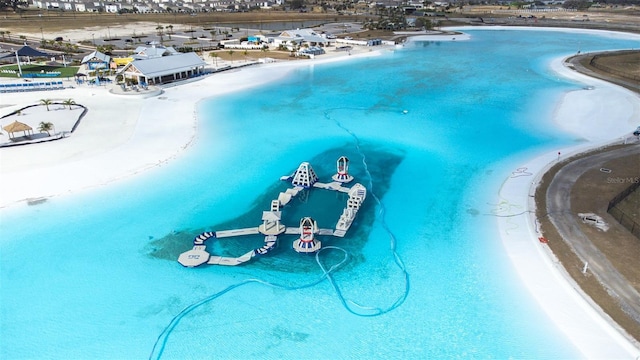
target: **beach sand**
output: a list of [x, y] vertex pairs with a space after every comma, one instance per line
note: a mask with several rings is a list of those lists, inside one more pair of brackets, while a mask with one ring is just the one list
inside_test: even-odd
[[[550, 66], [559, 76], [578, 81], [593, 89], [566, 93], [554, 111], [556, 125], [586, 141], [577, 146], [555, 150], [550, 153], [540, 155], [514, 168], [514, 174], [504, 182], [499, 192], [500, 202], [505, 210], [497, 220], [503, 244], [519, 276], [532, 295], [549, 316], [583, 354], [587, 358], [620, 359], [625, 358], [634, 359], [640, 357], [640, 345], [623, 330], [588, 297], [571, 278], [549, 248], [539, 241], [540, 234], [535, 214], [534, 192], [543, 174], [559, 160], [602, 146], [616, 142], [622, 143], [634, 138], [631, 134], [640, 115], [640, 95], [598, 79], [587, 77], [564, 66], [564, 59], [556, 59]], [[529, 177], [519, 176], [518, 169], [524, 169], [533, 176]], [[511, 216], [523, 210], [529, 210], [520, 216]]]
[[[100, 186], [163, 164], [179, 156], [197, 137], [197, 106], [204, 96], [211, 97], [260, 85], [283, 77], [294, 67], [377, 54], [366, 50], [352, 52], [353, 56], [333, 55], [311, 61], [301, 61], [259, 65], [213, 75], [194, 82], [166, 89], [161, 96], [144, 99], [132, 98], [111, 94], [104, 88], [81, 87], [48, 93], [28, 93], [4, 94], [0, 99], [0, 113], [5, 114], [30, 104], [37, 104], [42, 97], [73, 99], [90, 110], [71, 138], [42, 144], [0, 149], [0, 207], [19, 206], [28, 199], [55, 196]], [[626, 337], [575, 288], [553, 256], [537, 239], [535, 220], [533, 216], [498, 218], [498, 225], [504, 246], [522, 280], [537, 301], [586, 358], [636, 358], [640, 352]], [[555, 115], [559, 126], [589, 141], [573, 149], [561, 149], [563, 156], [619, 138], [629, 130], [631, 119], [640, 117], [637, 95], [600, 81], [585, 77], [567, 70], [558, 59], [553, 66], [560, 76], [571, 77], [597, 88], [593, 90], [578, 91], [567, 94], [556, 110]], [[540, 155], [522, 166], [538, 176], [508, 178], [499, 191], [503, 203], [531, 209], [533, 188], [544, 170], [557, 159], [557, 153]], [[612, 103], [605, 109], [593, 105], [592, 96], [608, 99]], [[606, 116], [609, 122], [605, 124], [600, 120]], [[609, 108], [619, 108], [612, 114]], [[456, 41], [464, 38], [456, 35]], [[519, 226], [512, 231], [514, 223]]]
[[[71, 99], [89, 109], [75, 132], [69, 138], [45, 143], [4, 148], [0, 149], [0, 207], [5, 207], [28, 200], [61, 195], [70, 192], [100, 186], [162, 164], [176, 157], [192, 143], [197, 133], [197, 104], [203, 99], [259, 86], [283, 77], [293, 68], [365, 56], [375, 56], [382, 51], [388, 51], [391, 47], [384, 47], [377, 51], [362, 47], [353, 51], [351, 56], [344, 53], [330, 53], [320, 59], [284, 62], [250, 66], [218, 73], [195, 81], [164, 89], [161, 95], [149, 98], [112, 94], [106, 86], [77, 85], [73, 82], [65, 82], [66, 86], [76, 86], [72, 89], [41, 92], [4, 93], [0, 98], [0, 115], [6, 115], [26, 106], [39, 104], [41, 99], [60, 101]], [[24, 115], [3, 119], [2, 127], [15, 120], [30, 122], [35, 131], [40, 119], [32, 119], [40, 110], [26, 110]], [[51, 114], [65, 115], [64, 111], [57, 109], [53, 112], [44, 112], [47, 116]]]

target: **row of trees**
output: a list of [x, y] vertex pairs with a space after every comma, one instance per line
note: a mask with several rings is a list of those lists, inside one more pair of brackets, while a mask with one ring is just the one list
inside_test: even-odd
[[12, 9], [14, 11], [18, 11], [18, 9], [27, 7], [28, 5], [27, 1], [21, 0], [0, 0], [0, 10], [8, 9]]
[[[47, 111], [50, 111], [49, 105], [50, 105], [54, 104], [53, 100], [49, 99], [40, 99], [40, 104], [46, 106]], [[76, 102], [72, 99], [67, 99], [63, 101], [62, 104], [69, 107], [69, 111], [70, 110], [72, 109], [72, 105], [76, 105]]]

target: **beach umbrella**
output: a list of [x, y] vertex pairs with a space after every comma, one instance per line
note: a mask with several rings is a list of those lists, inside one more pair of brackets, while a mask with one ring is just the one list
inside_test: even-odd
[[12, 134], [16, 132], [23, 131], [25, 136], [27, 135], [27, 131], [32, 131], [32, 129], [29, 125], [22, 123], [18, 121], [14, 121], [14, 122], [7, 125], [2, 128], [9, 133], [10, 139]]

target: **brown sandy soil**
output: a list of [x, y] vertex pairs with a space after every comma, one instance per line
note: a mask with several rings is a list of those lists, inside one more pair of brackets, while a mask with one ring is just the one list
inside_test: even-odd
[[120, 15], [112, 14], [78, 13], [51, 11], [29, 11], [22, 15], [8, 13], [2, 14], [3, 18], [0, 27], [13, 33], [38, 33], [42, 27], [46, 32], [70, 30], [88, 27], [103, 27], [136, 23], [140, 22], [178, 25], [183, 24], [201, 27], [215, 26], [227, 23], [256, 23], [255, 28], [260, 28], [260, 23], [284, 21], [327, 20], [327, 22], [350, 21], [357, 19], [353, 17], [341, 16], [335, 14], [306, 13], [277, 11], [268, 11], [241, 13], [198, 13], [197, 17], [186, 14], [169, 13], [165, 14], [126, 14]]
[[[626, 8], [621, 7], [617, 8], [591, 8], [585, 11], [561, 12], [537, 13], [533, 15], [539, 18], [543, 18], [553, 20], [563, 20], [577, 22], [593, 22], [616, 23], [638, 23], [640, 19], [637, 18], [640, 14], [640, 7], [630, 7]], [[526, 15], [519, 12], [513, 6], [511, 13], [508, 6], [465, 6], [462, 12], [464, 14], [474, 14], [480, 16], [490, 14], [494, 16], [502, 16], [507, 17], [511, 16]], [[496, 10], [503, 11], [497, 14]]]
[[[607, 207], [610, 200], [629, 186], [628, 181], [619, 179], [634, 179], [640, 176], [640, 158], [636, 156], [629, 156], [607, 162], [604, 167], [613, 170], [607, 174], [597, 169], [589, 170], [576, 181], [571, 193], [571, 207], [574, 214], [591, 212], [601, 216], [610, 227], [606, 233], [586, 224], [581, 224], [581, 229], [636, 290], [640, 291], [640, 269], [637, 265], [640, 254], [640, 239], [634, 236], [607, 213]], [[640, 323], [623, 312], [618, 303], [592, 275], [582, 273], [583, 264], [559, 235], [547, 216], [545, 194], [552, 179], [560, 168], [573, 160], [589, 154], [584, 154], [557, 164], [544, 175], [536, 193], [537, 216], [541, 224], [541, 229], [553, 253], [580, 287], [616, 322], [633, 337], [640, 342]], [[591, 154], [616, 148], [615, 146], [591, 152]], [[640, 209], [640, 202], [635, 206]]]
[[289, 51], [274, 51], [272, 50], [265, 52], [257, 50], [248, 50], [234, 49], [233, 53], [229, 53], [229, 50], [220, 50], [207, 52], [207, 54], [215, 53], [220, 60], [231, 61], [235, 64], [247, 61], [252, 61], [264, 58], [269, 58], [281, 60], [309, 60], [305, 57], [293, 57]]
[[640, 55], [640, 50], [625, 52], [618, 52], [611, 54], [587, 54], [570, 59], [574, 65], [578, 64], [588, 71], [593, 72], [593, 74], [589, 74], [617, 84], [636, 92], [640, 92]]
[[[585, 224], [581, 225], [582, 230], [636, 290], [640, 291], [640, 268], [636, 265], [640, 256], [640, 240], [615, 220], [607, 211], [609, 201], [629, 186], [629, 181], [635, 181], [640, 175], [640, 157], [630, 156], [608, 162], [603, 166], [613, 171], [605, 174], [597, 169], [590, 170], [577, 180], [571, 194], [572, 213], [592, 212], [602, 217], [610, 225], [610, 229], [605, 233]], [[606, 313], [632, 336], [640, 342], [640, 323], [623, 312], [615, 299], [611, 297], [600, 283], [592, 276], [582, 274], [583, 264], [564, 241], [560, 237], [544, 212], [546, 208], [545, 197], [548, 185], [563, 164], [559, 164], [546, 173], [541, 184], [536, 193], [537, 216], [541, 221], [541, 229], [549, 241], [550, 248], [578, 284]], [[640, 51], [615, 53], [602, 57], [598, 60], [612, 71], [603, 71], [590, 65], [593, 54], [584, 55], [572, 61], [578, 70], [623, 86], [640, 93], [640, 84], [635, 80], [640, 70], [637, 65], [640, 61]], [[632, 202], [631, 208], [640, 209], [640, 188], [627, 197], [627, 203]], [[616, 147], [612, 147], [601, 151], [606, 151]]]

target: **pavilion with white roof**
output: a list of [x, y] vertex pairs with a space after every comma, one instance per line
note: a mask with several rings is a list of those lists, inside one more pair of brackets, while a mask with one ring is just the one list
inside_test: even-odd
[[146, 59], [138, 59], [131, 62], [122, 68], [119, 72], [126, 79], [132, 79], [141, 84], [158, 85], [186, 79], [202, 75], [205, 73], [205, 67], [206, 63], [195, 53], [178, 53], [174, 55], [158, 57]]
[[307, 44], [311, 46], [329, 46], [330, 40], [322, 36], [311, 29], [297, 29], [295, 30], [288, 30], [284, 31], [278, 36], [274, 38], [274, 44], [277, 46], [281, 44], [284, 45], [299, 45]]

